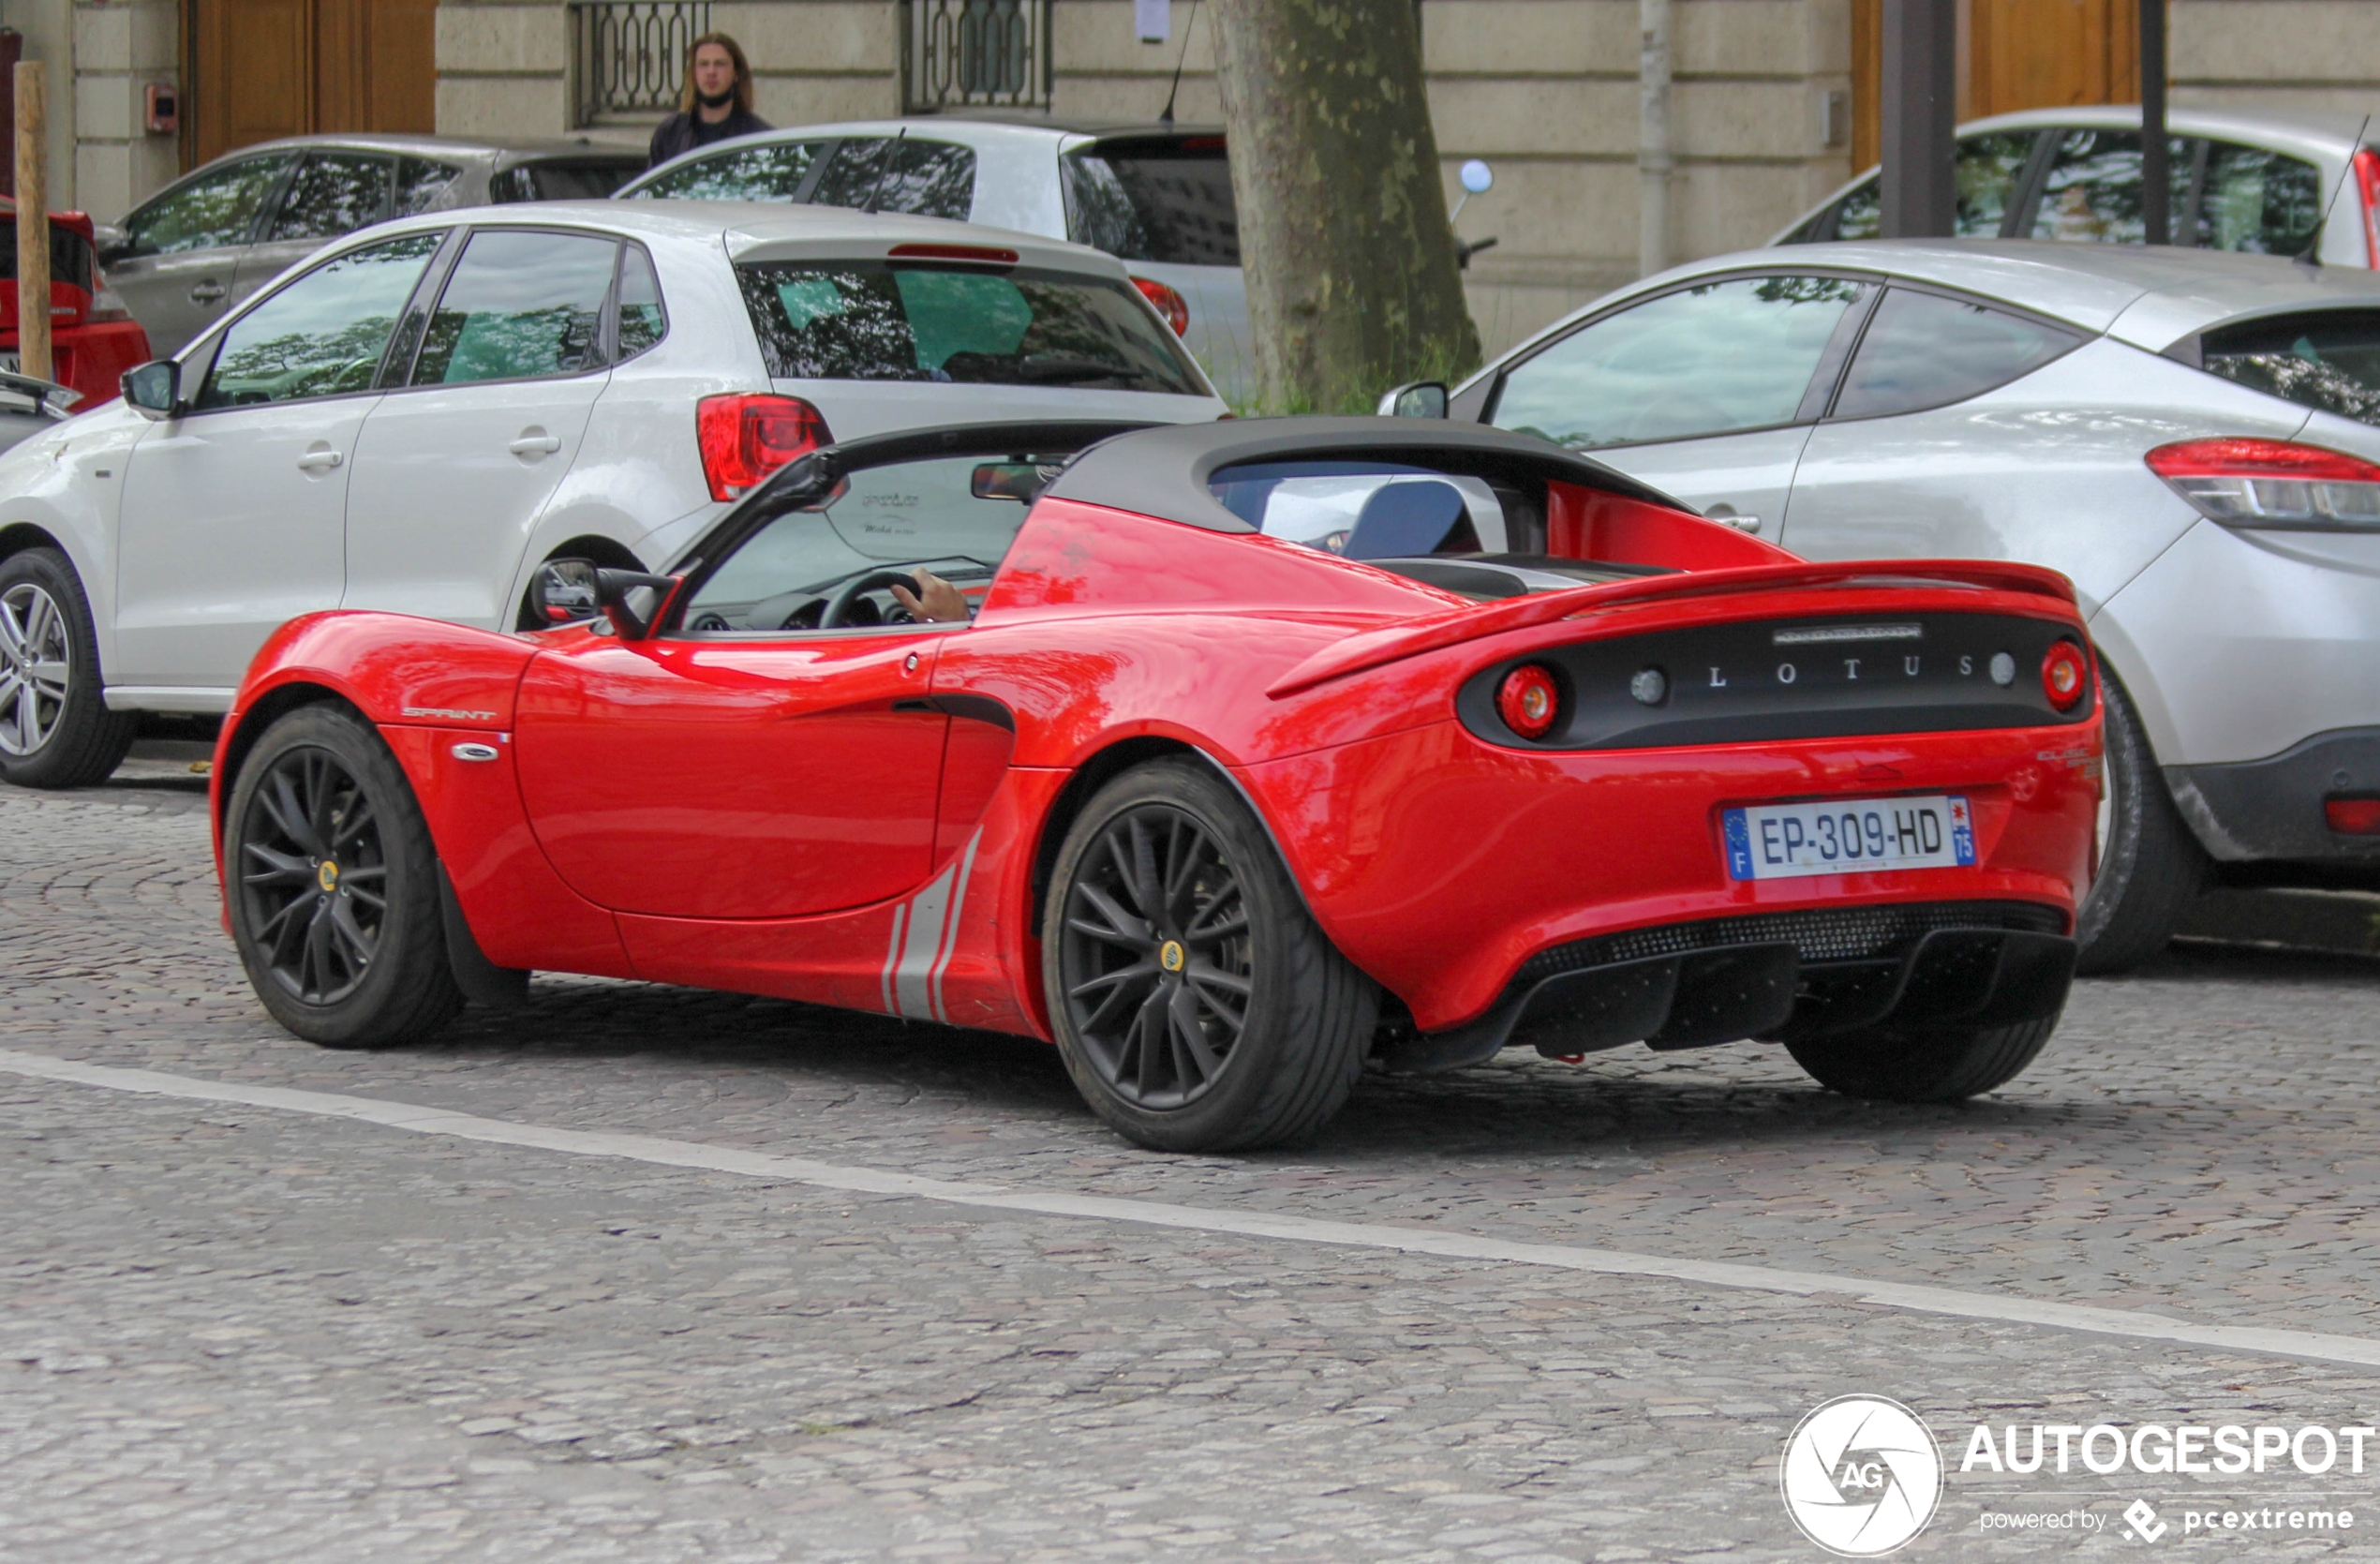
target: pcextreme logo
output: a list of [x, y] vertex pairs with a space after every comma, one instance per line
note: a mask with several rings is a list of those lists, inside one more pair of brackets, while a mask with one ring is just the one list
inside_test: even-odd
[[1916, 1537], [1933, 1518], [1943, 1490], [1943, 1464], [1933, 1433], [1910, 1408], [1882, 1396], [1846, 1395], [1824, 1403], [1803, 1419], [1788, 1439], [1780, 1463], [1780, 1488], [1786, 1511], [1803, 1534], [1818, 1546], [1841, 1557], [1867, 1558], [1892, 1553]]

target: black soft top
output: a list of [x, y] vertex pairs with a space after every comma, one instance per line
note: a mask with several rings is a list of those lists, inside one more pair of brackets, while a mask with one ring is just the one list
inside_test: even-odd
[[1117, 436], [1086, 449], [1043, 491], [1043, 495], [1137, 513], [1223, 532], [1247, 533], [1257, 529], [1222, 505], [1209, 485], [1218, 470], [1245, 464], [1299, 461], [1393, 462], [1458, 475], [1525, 483], [1560, 481], [1681, 510], [1676, 500], [1602, 464], [1539, 438], [1461, 422], [1366, 416], [1338, 417], [1300, 416], [1165, 425]]

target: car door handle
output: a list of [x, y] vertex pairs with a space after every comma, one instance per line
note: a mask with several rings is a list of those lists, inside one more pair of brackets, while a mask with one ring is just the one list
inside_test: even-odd
[[212, 304], [223, 299], [228, 291], [225, 286], [210, 279], [198, 284], [189, 289], [188, 297], [194, 304]]
[[1762, 517], [1750, 514], [1740, 514], [1730, 516], [1714, 518], [1737, 530], [1757, 535], [1762, 526]]
[[337, 468], [343, 463], [343, 454], [335, 450], [324, 448], [308, 451], [297, 458], [296, 465], [300, 469], [307, 471], [327, 471]]
[[508, 451], [516, 455], [525, 455], [552, 454], [559, 450], [562, 442], [559, 437], [539, 432], [525, 432], [508, 444]]

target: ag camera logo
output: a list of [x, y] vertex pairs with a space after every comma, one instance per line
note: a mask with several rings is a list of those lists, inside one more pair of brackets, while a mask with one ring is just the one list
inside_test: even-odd
[[1867, 1558], [1892, 1553], [1916, 1537], [1933, 1519], [1943, 1489], [1943, 1466], [1938, 1444], [1927, 1426], [1908, 1408], [1883, 1397], [1847, 1394], [1823, 1404], [1801, 1420], [1787, 1442], [1780, 1465], [1780, 1490], [1788, 1514], [1809, 1542], [1840, 1557]]

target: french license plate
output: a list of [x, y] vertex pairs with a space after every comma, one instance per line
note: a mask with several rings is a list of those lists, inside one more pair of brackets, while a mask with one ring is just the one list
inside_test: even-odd
[[15, 351], [0, 352], [0, 371], [10, 373], [22, 373], [20, 355]]
[[1976, 858], [1969, 801], [1962, 796], [1925, 796], [1744, 807], [1724, 811], [1723, 827], [1730, 878], [1746, 881], [1902, 869], [1973, 866]]

